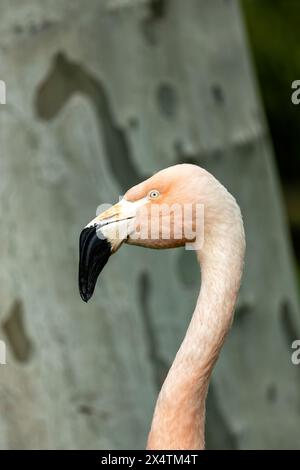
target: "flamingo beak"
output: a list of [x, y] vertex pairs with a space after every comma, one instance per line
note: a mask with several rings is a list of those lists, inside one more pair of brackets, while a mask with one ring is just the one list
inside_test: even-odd
[[136, 203], [132, 203], [123, 199], [118, 203], [99, 215], [88, 224], [82, 231], [80, 235], [79, 246], [79, 289], [82, 300], [86, 302], [92, 297], [98, 277], [112, 254], [116, 252], [129, 235], [131, 230], [137, 207]]

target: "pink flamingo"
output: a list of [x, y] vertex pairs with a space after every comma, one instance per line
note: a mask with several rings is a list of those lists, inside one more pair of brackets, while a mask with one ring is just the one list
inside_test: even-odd
[[[147, 449], [205, 449], [205, 404], [211, 373], [232, 322], [234, 309], [240, 285], [244, 261], [245, 239], [243, 223], [240, 210], [233, 196], [210, 173], [199, 167], [188, 163], [170, 167], [157, 173], [145, 181], [131, 188], [120, 202], [94, 219], [83, 230], [80, 237], [79, 285], [82, 298], [87, 302], [92, 295], [98, 276], [112, 253], [116, 252], [123, 242], [151, 248], [171, 248], [185, 245], [189, 240], [183, 234], [180, 238], [174, 236], [175, 232], [184, 234], [186, 221], [164, 212], [152, 212], [153, 205], [171, 207], [175, 204], [193, 206], [193, 225], [195, 229], [195, 204], [201, 204], [204, 208], [203, 244], [196, 252], [201, 268], [201, 289], [189, 327], [159, 394], [148, 439]], [[159, 233], [154, 239], [145, 229], [142, 237], [143, 228], [158, 221]], [[167, 224], [172, 226], [168, 237], [162, 236], [163, 230]]]

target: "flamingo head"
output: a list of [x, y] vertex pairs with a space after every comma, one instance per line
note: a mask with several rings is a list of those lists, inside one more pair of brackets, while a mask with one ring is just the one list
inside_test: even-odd
[[98, 277], [111, 255], [117, 251], [123, 243], [138, 245], [150, 248], [172, 248], [195, 243], [196, 236], [201, 233], [204, 240], [204, 207], [205, 209], [205, 231], [215, 223], [224, 197], [224, 190], [229, 195], [223, 186], [209, 173], [196, 165], [188, 164], [180, 164], [162, 170], [143, 182], [129, 189], [119, 202], [93, 219], [82, 231], [80, 237], [79, 288], [82, 299], [86, 302], [92, 297]]

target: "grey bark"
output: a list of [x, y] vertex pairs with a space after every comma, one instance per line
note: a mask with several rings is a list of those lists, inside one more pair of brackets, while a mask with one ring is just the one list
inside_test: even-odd
[[208, 400], [207, 421], [207, 447], [212, 448], [299, 448], [299, 369], [291, 363], [291, 342], [300, 336], [299, 310], [286, 225], [268, 134], [252, 71], [241, 17], [237, 2], [216, 0], [152, 0], [91, 0], [85, 4], [78, 0], [42, 1], [0, 0], [0, 77], [7, 85], [7, 104], [0, 107], [0, 190], [1, 194], [0, 337], [7, 345], [7, 365], [0, 365], [0, 449], [27, 448], [144, 448], [158, 390], [184, 334], [196, 300], [200, 277], [194, 254], [180, 250], [157, 252], [126, 246], [109, 262], [100, 280], [93, 300], [87, 306], [80, 300], [77, 288], [78, 237], [82, 227], [92, 218], [98, 204], [114, 202], [125, 189], [165, 166], [184, 161], [195, 162], [213, 172], [236, 196], [244, 214], [248, 245], [245, 272], [236, 318], [214, 374]]

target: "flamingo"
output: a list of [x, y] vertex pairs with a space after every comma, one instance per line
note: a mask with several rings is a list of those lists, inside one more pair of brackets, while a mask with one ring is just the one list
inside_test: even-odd
[[[212, 371], [232, 322], [244, 265], [245, 239], [243, 222], [240, 209], [235, 199], [215, 177], [203, 168], [192, 164], [178, 164], [162, 170], [128, 190], [119, 202], [93, 219], [82, 231], [80, 237], [79, 288], [82, 299], [87, 302], [93, 294], [97, 278], [110, 256], [117, 251], [123, 242], [149, 248], [171, 248], [186, 245], [188, 241], [184, 233], [186, 221], [162, 211], [153, 213], [153, 207], [171, 207], [175, 204], [180, 207], [192, 206], [192, 223], [195, 228], [195, 208], [197, 204], [203, 205], [204, 215], [201, 229], [203, 236], [202, 244], [195, 249], [201, 270], [201, 286], [195, 309], [185, 336], [161, 389], [156, 404], [146, 449], [158, 450], [191, 449], [205, 449], [205, 403]], [[150, 223], [158, 223], [159, 230], [156, 237], [151, 237], [148, 230], [143, 230]], [[168, 224], [172, 226], [168, 236], [162, 236], [162, 230]]]

